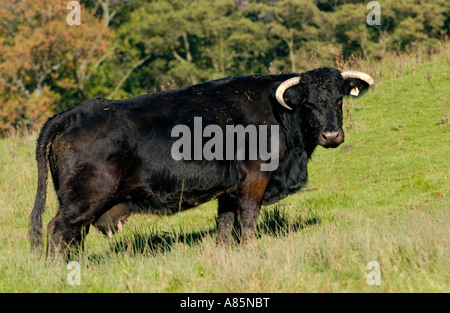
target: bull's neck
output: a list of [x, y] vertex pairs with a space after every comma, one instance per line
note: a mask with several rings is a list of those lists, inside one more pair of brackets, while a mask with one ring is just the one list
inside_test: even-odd
[[309, 159], [313, 153], [317, 145], [316, 141], [307, 121], [305, 120], [304, 115], [302, 119], [302, 111], [300, 108], [296, 108], [295, 111], [286, 111], [280, 112], [279, 116], [285, 135], [286, 145], [288, 149], [302, 149], [306, 152]]

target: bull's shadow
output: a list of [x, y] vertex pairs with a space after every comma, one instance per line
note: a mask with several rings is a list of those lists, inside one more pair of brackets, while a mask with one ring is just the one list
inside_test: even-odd
[[207, 230], [188, 232], [182, 231], [164, 232], [153, 230], [142, 233], [134, 233], [124, 238], [114, 241], [111, 245], [112, 252], [130, 254], [150, 254], [150, 255], [170, 252], [175, 245], [183, 245], [192, 246], [198, 244], [201, 240], [207, 236], [214, 236], [215, 228], [211, 228]]
[[297, 232], [309, 226], [321, 223], [320, 217], [308, 215], [310, 216], [305, 217], [298, 215], [292, 217], [280, 206], [274, 206], [273, 208], [262, 210], [260, 220], [257, 226], [257, 231], [259, 235], [269, 235], [275, 237], [279, 237], [288, 236], [289, 234]]
[[[182, 230], [170, 232], [162, 232], [155, 229], [141, 233], [134, 233], [126, 237], [115, 240], [111, 243], [111, 252], [115, 253], [136, 254], [150, 254], [150, 255], [170, 252], [175, 245], [193, 246], [198, 244], [207, 236], [215, 238], [217, 233], [218, 220], [216, 216], [216, 226], [206, 230], [194, 231], [191, 232]], [[275, 207], [262, 209], [260, 220], [257, 226], [257, 238], [263, 235], [267, 235], [275, 237], [283, 237], [301, 230], [309, 226], [317, 224], [321, 222], [320, 217], [310, 216], [304, 218], [300, 216], [291, 217], [287, 212], [280, 207], [276, 206]], [[241, 242], [241, 225], [237, 220], [233, 229], [233, 240], [236, 244]]]

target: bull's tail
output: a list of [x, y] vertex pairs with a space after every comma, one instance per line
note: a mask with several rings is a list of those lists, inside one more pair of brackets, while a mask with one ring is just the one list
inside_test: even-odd
[[38, 169], [38, 180], [37, 193], [34, 205], [29, 220], [28, 236], [31, 242], [31, 250], [33, 251], [37, 250], [41, 253], [43, 249], [42, 218], [46, 201], [46, 196], [48, 176], [48, 153], [49, 145], [58, 131], [58, 127], [54, 127], [54, 119], [52, 118], [46, 122], [41, 131], [37, 141], [36, 158]]

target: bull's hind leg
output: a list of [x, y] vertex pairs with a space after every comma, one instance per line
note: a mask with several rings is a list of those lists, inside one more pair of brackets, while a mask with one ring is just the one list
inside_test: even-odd
[[96, 211], [100, 210], [102, 204], [87, 206], [78, 206], [73, 204], [70, 206], [61, 206], [61, 207], [57, 215], [52, 219], [48, 225], [47, 236], [48, 237], [47, 256], [53, 259], [57, 256], [69, 256], [69, 254], [83, 248], [83, 243], [85, 236], [89, 233], [90, 224], [94, 221]]
[[89, 230], [89, 224], [85, 223], [73, 222], [71, 219], [71, 215], [68, 210], [62, 208], [54, 218], [50, 222], [48, 225], [47, 238], [48, 238], [47, 255], [50, 259], [54, 259], [58, 256], [66, 256], [82, 247], [83, 243], [83, 239], [87, 234]]
[[73, 246], [82, 246], [82, 242], [84, 237], [87, 233], [90, 224], [94, 221], [96, 216], [107, 204], [111, 202], [111, 198], [115, 191], [116, 182], [107, 171], [100, 171], [99, 169], [91, 167], [84, 167], [71, 176], [62, 184], [57, 192], [58, 199], [60, 203], [60, 208], [58, 214], [52, 219], [48, 225], [48, 248], [47, 253], [52, 259], [57, 254], [67, 255], [67, 254]]

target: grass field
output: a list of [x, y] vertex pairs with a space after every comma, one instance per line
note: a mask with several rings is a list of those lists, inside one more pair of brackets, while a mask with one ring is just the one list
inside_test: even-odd
[[[369, 94], [357, 101], [346, 100], [345, 124], [346, 142], [337, 149], [317, 149], [309, 165], [309, 181], [306, 191], [290, 196], [274, 206], [264, 207], [258, 228], [260, 233], [254, 244], [242, 245], [235, 243], [225, 247], [215, 246], [217, 206], [215, 201], [171, 217], [133, 216], [126, 225], [124, 232], [108, 240], [93, 228], [87, 238], [85, 250], [79, 257], [81, 285], [69, 285], [65, 279], [70, 272], [63, 262], [49, 263], [30, 253], [27, 231], [28, 218], [35, 197], [37, 173], [34, 157], [36, 132], [23, 136], [13, 135], [0, 141], [0, 292], [450, 292], [450, 221], [449, 198], [450, 172], [450, 58], [448, 46], [426, 61], [393, 59], [392, 64], [377, 68], [379, 82], [375, 93]], [[50, 181], [44, 225], [56, 214], [58, 204]], [[368, 285], [366, 277], [372, 270], [366, 266], [371, 261], [379, 262], [381, 269], [380, 285]]]

